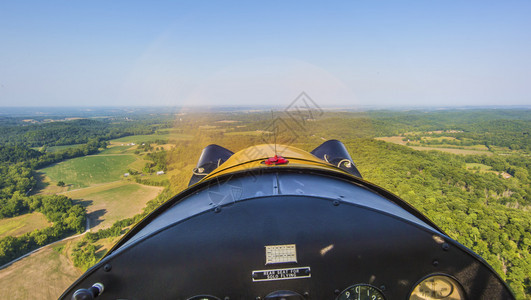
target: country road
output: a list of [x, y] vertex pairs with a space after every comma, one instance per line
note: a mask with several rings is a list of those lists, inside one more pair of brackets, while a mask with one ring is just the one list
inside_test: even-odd
[[40, 251], [45, 248], [48, 247], [52, 246], [57, 243], [65, 241], [79, 237], [84, 235], [88, 232], [90, 231], [90, 220], [87, 216], [86, 221], [86, 229], [83, 233], [72, 236], [67, 237], [62, 239], [43, 246], [30, 252], [23, 255], [1, 266], [0, 265], [0, 270], [1, 270], [20, 260]]

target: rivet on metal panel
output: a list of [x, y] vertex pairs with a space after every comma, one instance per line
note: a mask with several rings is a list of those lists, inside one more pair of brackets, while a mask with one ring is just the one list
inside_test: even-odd
[[450, 247], [448, 243], [443, 243], [442, 245], [442, 249], [446, 251], [448, 251]]

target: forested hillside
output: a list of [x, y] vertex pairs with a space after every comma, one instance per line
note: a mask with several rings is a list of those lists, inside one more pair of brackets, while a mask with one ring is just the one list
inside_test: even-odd
[[0, 145], [23, 145], [31, 147], [40, 147], [44, 146], [81, 144], [86, 143], [91, 139], [107, 140], [131, 135], [148, 134], [152, 134], [158, 129], [168, 127], [171, 123], [162, 123], [162, 118], [152, 118], [145, 120], [138, 120], [134, 121], [129, 119], [117, 121], [113, 118], [100, 120], [88, 119], [78, 119], [67, 121], [61, 121], [47, 122], [27, 125], [27, 124], [22, 125], [14, 120], [8, 118], [0, 121]]
[[374, 136], [391, 136], [408, 133], [412, 136], [419, 132], [434, 131], [444, 131], [433, 135], [454, 137], [459, 140], [470, 139], [480, 144], [507, 147], [513, 150], [523, 149], [531, 153], [531, 115], [528, 110], [468, 110], [458, 111], [450, 110], [446, 111], [425, 112], [421, 111], [397, 112], [372, 112], [368, 113], [374, 127]]
[[435, 151], [427, 152], [415, 151], [405, 147], [368, 139], [346, 141], [346, 145], [364, 178], [379, 185], [400, 196], [430, 218], [450, 236], [473, 250], [487, 260], [516, 293], [519, 299], [531, 294], [531, 208], [529, 180], [525, 178], [504, 179], [491, 173], [473, 173], [465, 168], [465, 157]]

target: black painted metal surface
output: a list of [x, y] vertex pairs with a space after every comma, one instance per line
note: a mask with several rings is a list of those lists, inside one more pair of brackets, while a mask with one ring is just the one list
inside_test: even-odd
[[[504, 284], [482, 259], [446, 236], [429, 221], [388, 194], [360, 181], [347, 182], [344, 178], [323, 174], [271, 169], [271, 173], [249, 176], [242, 174], [228, 177], [216, 182], [204, 183], [192, 190], [179, 195], [145, 220], [114, 248], [112, 252], [82, 277], [63, 295], [63, 299], [69, 299], [75, 290], [88, 287], [97, 282], [105, 284], [105, 292], [97, 299], [187, 299], [196, 295], [211, 295], [223, 299], [262, 299], [276, 291], [291, 291], [311, 299], [336, 299], [336, 292], [358, 283], [370, 284], [381, 289], [387, 299], [406, 299], [417, 282], [431, 274], [447, 274], [457, 279], [463, 287], [468, 299], [513, 299]], [[297, 262], [266, 264], [265, 245], [296, 245]], [[260, 281], [253, 280], [253, 271], [278, 270], [271, 274], [307, 272], [306, 276]]]

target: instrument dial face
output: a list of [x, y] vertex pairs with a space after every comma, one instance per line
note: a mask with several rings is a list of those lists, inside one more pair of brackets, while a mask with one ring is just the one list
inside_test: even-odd
[[357, 284], [349, 287], [340, 294], [335, 300], [385, 300], [383, 293], [375, 287], [368, 284]]
[[414, 289], [409, 298], [409, 300], [437, 300], [441, 299], [450, 300], [464, 300], [465, 298], [464, 293], [461, 287], [457, 281], [450, 277], [443, 275], [435, 275], [426, 278], [416, 285]]

